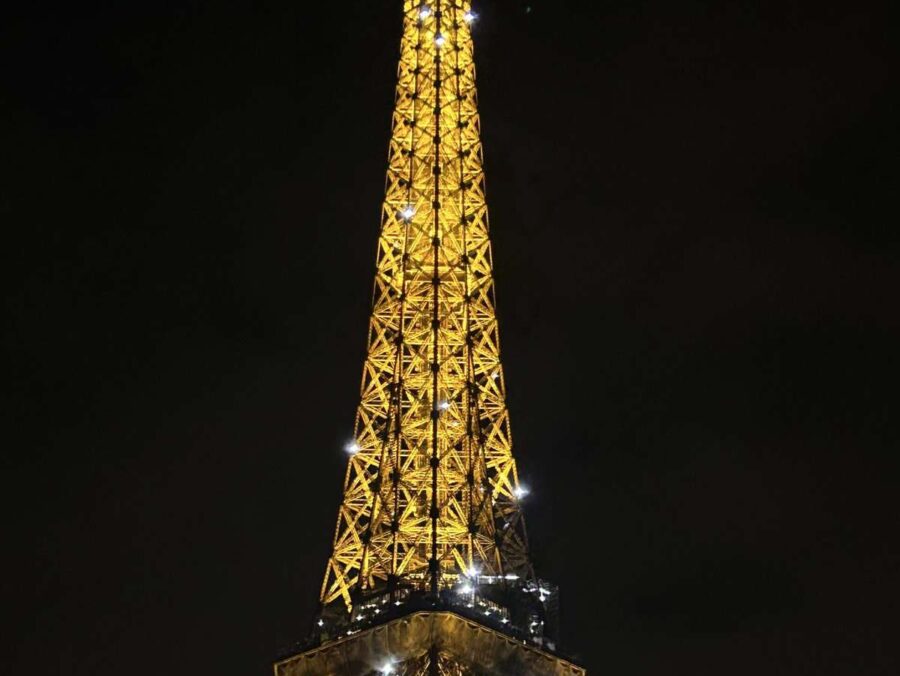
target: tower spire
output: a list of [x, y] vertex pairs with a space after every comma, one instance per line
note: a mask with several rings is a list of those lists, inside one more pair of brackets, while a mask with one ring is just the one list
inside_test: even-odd
[[323, 605], [341, 601], [349, 608], [357, 595], [403, 588], [425, 589], [435, 596], [468, 574], [531, 576], [501, 368], [476, 90], [470, 3], [458, 0], [431, 0], [426, 3], [405, 1], [404, 22], [368, 343], [355, 429], [333, 549], [320, 595]]
[[479, 673], [583, 676], [584, 670], [556, 655], [557, 588], [533, 576], [520, 500], [528, 493], [519, 482], [512, 448], [497, 324], [471, 32], [474, 17], [468, 0], [406, 1], [371, 313], [360, 395], [333, 545], [320, 593], [321, 608], [309, 648], [275, 663], [276, 676], [383, 674], [462, 676]]

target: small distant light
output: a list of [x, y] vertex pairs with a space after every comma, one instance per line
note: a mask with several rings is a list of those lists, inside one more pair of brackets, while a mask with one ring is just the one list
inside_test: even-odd
[[465, 584], [461, 586], [459, 591], [464, 594], [468, 594], [472, 593], [473, 589], [473, 587], [469, 584]]
[[381, 674], [392, 674], [396, 673], [395, 670], [396, 663], [392, 658], [383, 663], [379, 670]]
[[320, 627], [324, 626], [324, 620], [320, 619], [319, 619], [317, 623], [318, 626]]
[[430, 7], [424, 5], [420, 11], [419, 16], [421, 19], [425, 19], [429, 17], [432, 13]]
[[522, 499], [529, 494], [529, 490], [525, 487], [519, 484], [514, 490], [515, 497], [518, 499]]
[[473, 566], [464, 573], [466, 577], [472, 578], [479, 577], [480, 571], [477, 567]]
[[415, 211], [412, 205], [408, 205], [402, 210], [401, 210], [400, 214], [403, 218], [408, 221], [415, 215]]
[[491, 377], [495, 380], [499, 378], [500, 375], [499, 372], [494, 372]]
[[364, 615], [360, 614], [355, 618], [359, 621], [363, 620], [364, 619]]
[[508, 623], [509, 622], [508, 618], [504, 618], [500, 621], [504, 624]]
[[506, 580], [516, 580], [520, 577], [519, 576], [515, 574], [508, 574], [504, 576]]
[[443, 400], [439, 402], [438, 408], [443, 411], [445, 411], [449, 409], [450, 408], [450, 404], [447, 400]]
[[441, 47], [446, 43], [446, 38], [441, 34], [439, 34], [435, 39], [435, 43], [439, 49]]
[[464, 20], [468, 23], [472, 23], [477, 20], [478, 16], [478, 15], [470, 11], [467, 11], [464, 15]]
[[344, 449], [348, 454], [353, 455], [357, 454], [361, 450], [359, 445], [355, 440], [350, 442], [345, 445]]

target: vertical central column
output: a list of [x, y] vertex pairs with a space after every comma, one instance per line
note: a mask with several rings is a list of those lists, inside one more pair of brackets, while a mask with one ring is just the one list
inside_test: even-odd
[[440, 320], [439, 297], [440, 282], [439, 271], [440, 223], [440, 191], [441, 96], [440, 91], [442, 86], [440, 43], [442, 32], [442, 3], [438, 0], [435, 12], [434, 101], [433, 111], [435, 123], [433, 179], [434, 183], [433, 204], [433, 235], [432, 239], [433, 255], [432, 361], [431, 466], [431, 555], [429, 564], [431, 593], [436, 596], [439, 590], [438, 529], [439, 510], [438, 503], [439, 429], [440, 404], [439, 399], [439, 334]]

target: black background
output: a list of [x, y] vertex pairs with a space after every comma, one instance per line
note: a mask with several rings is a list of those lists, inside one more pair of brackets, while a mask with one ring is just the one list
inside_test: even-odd
[[[526, 512], [538, 572], [561, 585], [566, 648], [597, 674], [896, 674], [891, 654], [898, 630], [897, 461], [898, 316], [897, 109], [889, 100], [888, 3], [742, 2], [484, 2], [475, 34], [503, 351], [520, 474], [532, 489]], [[12, 11], [2, 23], [3, 121], [4, 395], [2, 656], [9, 674], [265, 674], [275, 653], [306, 632], [329, 550], [362, 362], [401, 22], [400, 2], [326, 2], [36, 4]]]

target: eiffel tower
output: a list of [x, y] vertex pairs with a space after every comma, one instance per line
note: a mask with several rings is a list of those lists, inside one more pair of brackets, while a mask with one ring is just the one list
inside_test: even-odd
[[557, 655], [557, 588], [535, 577], [530, 561], [522, 505], [528, 490], [519, 482], [512, 447], [496, 316], [471, 29], [476, 17], [467, 0], [404, 1], [403, 28], [367, 350], [353, 440], [345, 447], [349, 457], [333, 546], [320, 593], [320, 609], [308, 646], [274, 664], [276, 676], [391, 674], [415, 675], [512, 674], [585, 674], [583, 669]]

